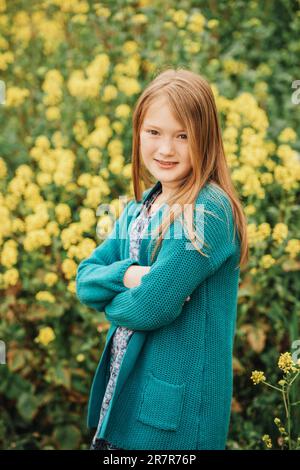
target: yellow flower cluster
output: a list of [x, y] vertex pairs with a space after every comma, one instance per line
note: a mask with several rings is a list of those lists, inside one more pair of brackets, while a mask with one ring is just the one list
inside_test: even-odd
[[50, 142], [46, 136], [40, 136], [35, 140], [35, 145], [29, 152], [31, 157], [38, 162], [39, 169], [41, 170], [40, 181], [44, 187], [44, 184], [49, 184], [53, 182], [58, 186], [65, 186], [72, 181], [73, 175], [73, 171], [76, 158], [74, 152], [70, 149], [66, 149], [60, 148], [50, 149]]
[[77, 264], [71, 259], [65, 259], [62, 263], [62, 270], [67, 280], [68, 279], [72, 279], [76, 274], [77, 268]]
[[[0, 70], [3, 71], [7, 70], [8, 66], [8, 64], [10, 64], [14, 62], [14, 55], [13, 53], [9, 51], [9, 52], [0, 53]], [[0, 45], [0, 47], [2, 43], [1, 41]], [[0, 39], [2, 39], [1, 37]]]
[[246, 69], [247, 71], [247, 66], [245, 63], [232, 59], [225, 59], [223, 62], [223, 67], [226, 73], [230, 75], [237, 75], [243, 73]]
[[205, 18], [200, 12], [196, 12], [192, 14], [191, 14], [189, 18], [189, 22], [187, 28], [188, 30], [193, 32], [196, 33], [201, 33], [204, 29], [206, 19]]
[[35, 296], [36, 300], [44, 302], [53, 303], [55, 303], [55, 298], [50, 292], [46, 291], [39, 291]]
[[58, 277], [56, 273], [55, 273], [50, 272], [45, 275], [44, 281], [47, 286], [51, 287], [57, 283], [58, 279]]
[[37, 337], [35, 338], [35, 342], [39, 343], [45, 346], [46, 346], [55, 339], [55, 335], [54, 330], [50, 327], [45, 327], [41, 328]]
[[62, 204], [58, 204], [55, 208], [55, 214], [57, 218], [59, 224], [65, 224], [65, 223], [70, 221], [71, 219], [71, 210], [69, 206], [67, 204], [61, 203]]
[[89, 5], [87, 1], [83, 0], [68, 0], [62, 3], [60, 0], [51, 0], [51, 4], [58, 6], [62, 12], [69, 13], [83, 14], [89, 12]]
[[74, 70], [71, 74], [67, 84], [68, 89], [71, 95], [81, 100], [88, 98], [97, 98], [99, 95], [99, 90], [102, 83], [104, 79], [108, 72], [110, 64], [110, 60], [108, 55], [103, 53], [96, 56], [90, 64], [83, 70]]
[[79, 260], [81, 260], [89, 257], [94, 249], [95, 249], [96, 245], [95, 241], [89, 238], [84, 238], [77, 246], [75, 245], [70, 246], [70, 247], [67, 252], [67, 256], [70, 258], [74, 258], [75, 257]]
[[291, 128], [286, 128], [282, 130], [278, 137], [279, 141], [284, 142], [295, 142], [297, 138], [297, 135], [295, 131]]
[[90, 148], [87, 153], [87, 155], [93, 167], [94, 168], [98, 167], [102, 160], [102, 153], [96, 148]]
[[2, 157], [1, 159], [0, 157], [0, 179], [4, 179], [7, 175], [7, 167], [5, 162]]
[[75, 245], [81, 241], [82, 237], [82, 235], [85, 229], [81, 224], [77, 223], [71, 223], [66, 229], [62, 230], [61, 234], [61, 238], [62, 244], [64, 249], [67, 250], [72, 246], [70, 245]]
[[268, 269], [275, 264], [276, 264], [276, 261], [271, 255], [267, 254], [263, 256], [262, 257], [260, 261], [261, 268]]
[[286, 373], [286, 374], [294, 371], [298, 369], [295, 368], [295, 364], [293, 360], [290, 352], [286, 352], [281, 354], [278, 361], [278, 367]]
[[272, 235], [273, 240], [278, 244], [282, 243], [287, 237], [288, 235], [288, 228], [286, 224], [282, 223], [278, 223], [274, 226], [273, 230]]
[[16, 268], [12, 268], [7, 270], [2, 274], [0, 274], [0, 286], [5, 289], [11, 286], [15, 286], [17, 283], [19, 279], [19, 273]]
[[270, 436], [268, 434], [264, 434], [266, 435], [263, 435], [262, 439], [265, 444], [267, 448], [272, 448], [272, 442]]
[[138, 14], [131, 16], [131, 22], [135, 25], [144, 24], [148, 22], [148, 20], [147, 16], [141, 13], [139, 14]]
[[[254, 246], [258, 245], [269, 237], [271, 233], [271, 228], [269, 223], [261, 223], [257, 227], [255, 223], [251, 223], [247, 225], [247, 233], [249, 238], [249, 242], [250, 246]], [[253, 214], [253, 211], [249, 211], [252, 212]]]
[[25, 251], [29, 252], [34, 251], [43, 246], [50, 246], [51, 244], [51, 239], [49, 235], [46, 230], [42, 229], [37, 229], [39, 230], [33, 230], [28, 233], [24, 239], [24, 247]]
[[4, 267], [9, 268], [13, 266], [17, 263], [18, 253], [17, 246], [18, 246], [15, 240], [9, 240], [4, 243], [3, 248], [1, 254], [1, 263]]
[[45, 95], [43, 98], [43, 103], [47, 106], [53, 106], [57, 105], [61, 102], [63, 94], [62, 93], [63, 77], [59, 70], [53, 69], [46, 72], [45, 79], [42, 86], [42, 90], [44, 91]]
[[9, 86], [7, 90], [6, 91], [6, 98], [5, 105], [9, 107], [17, 107], [21, 105], [29, 95], [29, 90], [22, 88], [14, 86], [10, 87]]
[[290, 239], [288, 242], [286, 248], [285, 246], [285, 251], [289, 254], [292, 259], [296, 258], [297, 256], [300, 252], [300, 240], [298, 239]]
[[263, 372], [255, 370], [255, 371], [252, 372], [251, 377], [252, 382], [253, 380], [254, 385], [256, 385], [264, 381], [266, 381], [266, 378]]

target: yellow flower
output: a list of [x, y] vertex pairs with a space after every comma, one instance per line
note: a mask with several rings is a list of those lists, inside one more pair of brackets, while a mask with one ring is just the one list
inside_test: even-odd
[[282, 223], [278, 223], [274, 226], [272, 236], [274, 241], [278, 243], [281, 243], [288, 235], [288, 228], [286, 224]]
[[79, 216], [80, 220], [83, 224], [85, 227], [86, 231], [91, 229], [96, 222], [96, 219], [95, 214], [93, 210], [89, 208], [82, 208], [80, 211]]
[[131, 111], [130, 107], [128, 105], [124, 104], [121, 104], [117, 106], [115, 110], [115, 116], [119, 118], [123, 118], [127, 119], [131, 112]]
[[92, 163], [96, 165], [100, 163], [102, 158], [102, 153], [96, 148], [90, 148], [87, 153], [87, 155], [89, 159]]
[[35, 296], [36, 300], [45, 302], [54, 303], [55, 303], [55, 298], [50, 292], [46, 291], [39, 291]]
[[251, 379], [253, 381], [254, 385], [256, 385], [266, 380], [266, 378], [263, 372], [255, 370], [255, 371], [252, 372]]
[[[89, 238], [84, 238], [80, 244], [79, 243], [77, 247], [70, 247], [72, 248], [76, 248], [76, 257], [81, 260], [86, 258], [90, 256], [92, 252], [96, 247], [96, 245], [95, 241]], [[68, 255], [69, 257], [69, 252]]]
[[92, 183], [92, 175], [87, 173], [83, 173], [78, 177], [77, 182], [77, 184], [80, 186], [87, 187], [85, 188], [90, 188]]
[[46, 231], [47, 230], [34, 230], [30, 232], [29, 232], [25, 238], [23, 244], [24, 242], [24, 249], [29, 252], [33, 251], [41, 247], [42, 246], [50, 246], [51, 244], [51, 239], [49, 235]]
[[138, 47], [138, 44], [134, 41], [126, 41], [123, 45], [122, 47], [123, 51], [127, 54], [132, 54], [137, 51]]
[[42, 172], [38, 172], [36, 176], [36, 180], [39, 186], [42, 187], [43, 187], [51, 183], [52, 181], [52, 175], [48, 173]]
[[267, 448], [272, 448], [272, 442], [270, 436], [267, 434], [263, 436], [262, 439], [265, 444], [266, 444]]
[[16, 107], [20, 106], [29, 95], [29, 90], [16, 87], [15, 88], [14, 86], [7, 89], [6, 98], [6, 106], [11, 107]]
[[281, 354], [278, 361], [278, 367], [286, 373], [289, 373], [293, 371], [295, 363], [294, 363], [290, 352], [286, 352]]
[[102, 101], [105, 102], [109, 102], [116, 98], [118, 94], [118, 92], [117, 88], [113, 85], [108, 85], [104, 87], [104, 88], [102, 96]]
[[300, 240], [298, 239], [290, 239], [287, 244], [285, 251], [291, 255], [289, 256], [293, 259], [296, 258], [296, 257], [300, 251]]
[[263, 268], [268, 269], [277, 262], [275, 260], [271, 255], [267, 254], [262, 257], [260, 261], [260, 264]]
[[52, 341], [55, 339], [55, 335], [54, 330], [50, 327], [44, 327], [42, 328], [41, 328], [38, 335], [35, 339], [35, 342], [39, 343], [45, 346], [46, 346]]
[[297, 138], [297, 134], [296, 133], [293, 129], [288, 127], [288, 128], [283, 129], [281, 133], [279, 134], [278, 139], [282, 142], [287, 142], [292, 141], [290, 142], [295, 142]]
[[208, 28], [213, 29], [217, 27], [219, 23], [220, 22], [216, 19], [212, 19], [208, 21], [207, 24]]
[[5, 162], [2, 157], [1, 159], [0, 157], [0, 178], [4, 178], [7, 174], [7, 167]]
[[17, 243], [13, 240], [9, 240], [4, 243], [1, 255], [1, 264], [6, 267], [10, 268], [17, 263], [18, 254], [17, 247]]
[[76, 283], [75, 281], [71, 281], [70, 283], [69, 281], [68, 287], [67, 287], [69, 291], [73, 294], [76, 294]]
[[149, 22], [147, 16], [141, 13], [139, 14], [133, 15], [131, 18], [132, 23], [135, 24], [141, 24]]
[[46, 227], [46, 231], [51, 237], [51, 235], [58, 236], [59, 234], [59, 227], [57, 223], [58, 222], [52, 221], [48, 223]]
[[37, 137], [35, 141], [35, 146], [40, 148], [44, 150], [46, 150], [50, 149], [50, 143], [49, 139], [45, 136], [43, 135], [41, 135]]
[[85, 355], [81, 353], [76, 356], [76, 360], [79, 362], [83, 362], [85, 359]]
[[55, 213], [58, 220], [59, 224], [63, 224], [71, 220], [71, 210], [69, 206], [67, 204], [61, 203], [62, 204], [58, 204], [55, 208]]
[[58, 277], [56, 273], [52, 273], [50, 272], [45, 275], [44, 281], [46, 285], [51, 287], [57, 283], [58, 279]]
[[283, 386], [287, 384], [286, 380], [281, 379], [281, 380], [278, 381], [278, 384], [283, 387]]
[[271, 233], [271, 228], [269, 223], [261, 223], [258, 227], [258, 232], [262, 239], [264, 239], [268, 237]]
[[8, 269], [3, 275], [3, 279], [4, 287], [7, 288], [7, 287], [16, 285], [19, 278], [19, 274], [17, 270], [18, 269], [12, 268], [10, 269]]
[[[200, 33], [203, 31], [205, 23], [205, 18], [201, 13], [197, 12], [195, 12], [190, 16], [189, 21], [187, 28], [189, 30], [196, 33]], [[182, 25], [184, 26], [185, 21], [184, 17], [183, 20]], [[209, 27], [213, 27], [211, 22]], [[181, 25], [182, 24], [178, 25], [180, 27]], [[217, 25], [215, 22], [215, 26]], [[210, 20], [213, 21], [215, 20]]]
[[25, 230], [25, 225], [23, 221], [19, 218], [15, 218], [12, 222], [12, 231], [15, 232], [24, 232]]
[[62, 264], [62, 270], [64, 273], [66, 278], [69, 279], [70, 279], [76, 275], [77, 269], [77, 264], [71, 259], [65, 259]]
[[281, 423], [281, 420], [277, 417], [275, 417], [274, 422], [278, 427]]
[[60, 111], [60, 109], [56, 106], [52, 106], [48, 108], [47, 108], [45, 113], [47, 120], [51, 121], [55, 120], [59, 120], [61, 116]]

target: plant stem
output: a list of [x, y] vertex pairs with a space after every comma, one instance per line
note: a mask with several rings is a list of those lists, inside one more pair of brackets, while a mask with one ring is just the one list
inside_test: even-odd
[[261, 382], [268, 386], [280, 392], [282, 392], [282, 389], [279, 389], [279, 388], [272, 385], [264, 381]]

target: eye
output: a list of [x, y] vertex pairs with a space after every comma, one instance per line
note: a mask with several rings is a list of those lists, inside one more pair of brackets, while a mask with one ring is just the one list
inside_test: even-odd
[[[156, 130], [150, 129], [151, 130], [147, 130], [145, 131], [149, 133], [154, 132], [158, 132]], [[153, 135], [153, 134], [152, 133], [152, 135]]]
[[[159, 132], [153, 129], [148, 129], [150, 130], [146, 130], [146, 132], [150, 133], [155, 132]], [[187, 139], [187, 135], [185, 134], [180, 134], [180, 136], [184, 136], [186, 138], [184, 139], [180, 139], [183, 140]], [[152, 133], [151, 135], [153, 135]], [[154, 135], [156, 135], [155, 133]]]

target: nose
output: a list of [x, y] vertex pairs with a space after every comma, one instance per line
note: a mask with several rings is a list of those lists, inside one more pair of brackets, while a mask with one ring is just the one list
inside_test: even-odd
[[167, 140], [163, 142], [160, 147], [160, 154], [163, 155], [173, 155], [174, 153], [174, 151], [172, 143], [170, 140]]

